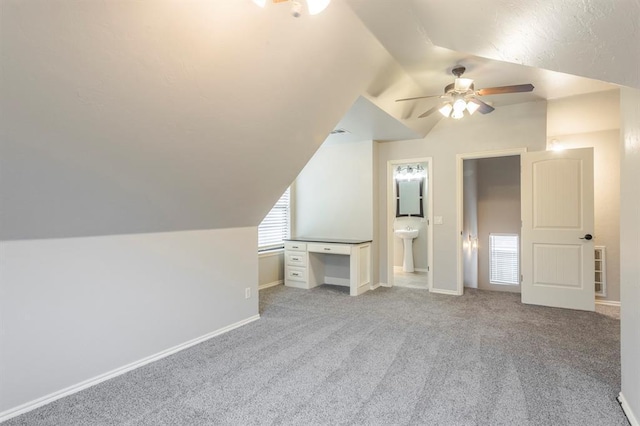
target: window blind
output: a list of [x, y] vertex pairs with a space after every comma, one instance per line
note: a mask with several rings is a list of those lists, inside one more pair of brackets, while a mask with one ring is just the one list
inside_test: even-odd
[[258, 249], [261, 251], [283, 247], [285, 239], [289, 238], [290, 226], [290, 188], [287, 189], [260, 224], [258, 228]]
[[494, 284], [515, 285], [519, 285], [519, 250], [518, 235], [496, 234], [490, 234], [490, 283]]

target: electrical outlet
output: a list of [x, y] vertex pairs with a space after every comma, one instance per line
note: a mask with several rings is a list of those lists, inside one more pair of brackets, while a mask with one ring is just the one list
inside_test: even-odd
[[251, 288], [246, 288], [245, 291], [245, 298], [247, 299], [251, 297]]
[[443, 224], [443, 217], [441, 216], [434, 216], [433, 220], [435, 225], [439, 225]]

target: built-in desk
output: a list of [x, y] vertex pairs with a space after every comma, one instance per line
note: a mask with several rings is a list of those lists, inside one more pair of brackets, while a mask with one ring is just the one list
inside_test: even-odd
[[350, 296], [356, 296], [365, 292], [371, 288], [371, 240], [352, 240], [299, 237], [285, 241], [285, 286], [308, 289], [324, 284], [338, 285], [350, 287]]

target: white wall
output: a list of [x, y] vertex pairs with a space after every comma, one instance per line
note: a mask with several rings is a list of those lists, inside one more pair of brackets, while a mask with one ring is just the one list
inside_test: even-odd
[[520, 156], [509, 156], [507, 157], [485, 158], [477, 159], [478, 220], [478, 288], [485, 290], [520, 292], [520, 285], [502, 285], [490, 283], [489, 270], [490, 259], [489, 252], [489, 235], [493, 233], [516, 234], [520, 237], [521, 225], [521, 215]]
[[[531, 151], [545, 149], [546, 133], [546, 101], [535, 102], [504, 106], [487, 115], [478, 114], [461, 120], [442, 120], [424, 139], [381, 143], [379, 147], [379, 168], [386, 170], [387, 161], [408, 158], [433, 157], [433, 216], [443, 216], [443, 225], [433, 225], [434, 241], [433, 288], [437, 291], [456, 291], [457, 274], [456, 255], [456, 244], [459, 237], [456, 221], [457, 214], [456, 199], [456, 154], [482, 152], [510, 148], [524, 147]], [[387, 277], [387, 237], [382, 233], [379, 237], [380, 277]], [[387, 222], [386, 193], [380, 192], [380, 201], [378, 208], [380, 214], [379, 223], [383, 228]], [[381, 191], [386, 191], [386, 173], [378, 172], [378, 179]]]
[[324, 143], [295, 180], [295, 226], [292, 235], [299, 236], [351, 239], [372, 239], [373, 231], [373, 141], [362, 141], [360, 142], [328, 142]]
[[547, 118], [547, 143], [549, 147], [554, 143], [561, 144], [565, 149], [590, 147], [594, 148], [594, 182], [595, 244], [606, 246], [607, 282], [607, 297], [597, 299], [620, 301], [620, 142], [620, 98], [618, 90], [613, 90], [548, 101]]
[[621, 107], [621, 220], [621, 289], [621, 346], [622, 394], [627, 403], [627, 415], [635, 418], [635, 424], [640, 424], [640, 242], [640, 198], [637, 191], [640, 186], [640, 90], [621, 89], [620, 103]]
[[[256, 227], [232, 229], [5, 242], [0, 243], [0, 322], [2, 326], [0, 360], [0, 413], [121, 367], [188, 341], [258, 315], [257, 280]], [[245, 288], [251, 288], [252, 298], [245, 299]]]

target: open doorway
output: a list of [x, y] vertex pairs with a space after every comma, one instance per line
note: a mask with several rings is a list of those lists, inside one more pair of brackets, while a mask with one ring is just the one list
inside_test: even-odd
[[520, 203], [520, 156], [504, 156], [500, 157], [467, 159], [463, 161], [463, 280], [465, 288], [520, 293], [519, 253], [521, 220]]
[[396, 286], [426, 289], [430, 289], [432, 281], [432, 258], [431, 205], [432, 197], [431, 158], [414, 158], [402, 160], [388, 161], [387, 192], [387, 242], [387, 269], [388, 273], [387, 282], [389, 286]]
[[521, 220], [520, 155], [526, 150], [516, 149], [492, 152], [458, 155], [458, 229], [460, 230], [458, 244], [458, 294], [463, 294], [464, 288], [471, 288], [512, 292], [520, 293], [520, 238]]

